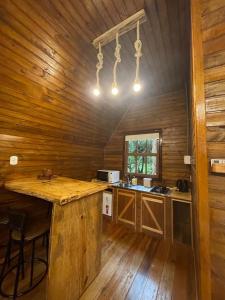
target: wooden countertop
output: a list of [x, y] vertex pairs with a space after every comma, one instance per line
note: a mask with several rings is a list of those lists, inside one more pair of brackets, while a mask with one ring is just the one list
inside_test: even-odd
[[177, 199], [191, 202], [192, 200], [191, 192], [181, 192], [172, 190], [168, 196], [173, 199]]
[[50, 202], [55, 203], [62, 205], [70, 202], [98, 192], [103, 191], [107, 186], [100, 183], [83, 181], [65, 177], [57, 177], [50, 180], [40, 180], [36, 178], [26, 178], [14, 180], [9, 181], [5, 183], [5, 188], [12, 191], [19, 193], [28, 195], [43, 199]]

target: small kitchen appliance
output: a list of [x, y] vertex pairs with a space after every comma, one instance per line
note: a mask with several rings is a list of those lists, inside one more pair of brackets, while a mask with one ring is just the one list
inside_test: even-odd
[[103, 181], [105, 181], [109, 183], [114, 183], [119, 182], [120, 178], [120, 171], [114, 170], [98, 170], [97, 173], [97, 179]]
[[178, 181], [177, 179], [176, 185], [177, 189], [181, 192], [188, 192], [189, 189], [188, 185], [188, 181], [187, 180], [183, 180], [179, 179]]
[[151, 193], [152, 192], [160, 194], [167, 195], [169, 192], [169, 188], [168, 188], [164, 186], [155, 186], [151, 189]]

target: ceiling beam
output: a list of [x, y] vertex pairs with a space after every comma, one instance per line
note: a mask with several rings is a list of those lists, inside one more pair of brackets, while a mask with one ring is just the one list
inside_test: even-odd
[[146, 10], [142, 9], [136, 13], [110, 29], [95, 39], [94, 39], [92, 43], [95, 48], [98, 48], [100, 42], [101, 46], [103, 46], [109, 43], [115, 39], [116, 35], [116, 33], [119, 33], [119, 36], [121, 36], [126, 33], [134, 29], [137, 25], [137, 21], [141, 22], [139, 23], [141, 24], [145, 22], [147, 20], [145, 11]]

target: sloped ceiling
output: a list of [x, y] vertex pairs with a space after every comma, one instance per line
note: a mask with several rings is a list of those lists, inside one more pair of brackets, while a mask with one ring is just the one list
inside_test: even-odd
[[[0, 60], [1, 68], [2, 92], [19, 97], [25, 98], [29, 104], [27, 109], [34, 107], [39, 113], [40, 118], [46, 118], [47, 109], [56, 110], [50, 116], [52, 123], [60, 111], [66, 115], [65, 125], [66, 133], [60, 133], [65, 139], [82, 143], [104, 145], [132, 99], [137, 102], [140, 96], [159, 94], [183, 88], [186, 64], [187, 36], [187, 0], [84, 0], [80, 1], [72, 0], [5, 0], [0, 3], [0, 38], [1, 56]], [[118, 70], [118, 79], [121, 91], [119, 97], [113, 98], [110, 94], [110, 88], [112, 80], [112, 74], [114, 46], [114, 41], [103, 48], [104, 56], [104, 68], [101, 74], [102, 87], [104, 91], [103, 95], [98, 99], [92, 98], [91, 91], [95, 83], [96, 52], [91, 43], [95, 38], [142, 8], [146, 10], [148, 21], [141, 26], [141, 37], [143, 44], [143, 57], [141, 61], [141, 77], [143, 84], [143, 89], [140, 95], [133, 96], [131, 89], [135, 68], [134, 51], [135, 31], [130, 32], [122, 37], [120, 41], [122, 45], [122, 61]], [[45, 134], [45, 129], [41, 130], [37, 118], [32, 130], [39, 134]], [[30, 125], [25, 122], [13, 129], [27, 130]]]

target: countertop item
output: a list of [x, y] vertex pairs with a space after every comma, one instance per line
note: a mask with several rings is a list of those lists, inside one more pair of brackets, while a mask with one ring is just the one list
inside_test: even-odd
[[36, 178], [25, 178], [13, 180], [9, 181], [5, 183], [5, 188], [12, 191], [32, 196], [46, 200], [50, 202], [57, 203], [63, 205], [70, 202], [95, 193], [102, 191], [106, 189], [106, 185], [101, 183], [93, 182], [82, 181], [70, 178], [64, 177], [57, 177], [50, 180], [40, 180]]

